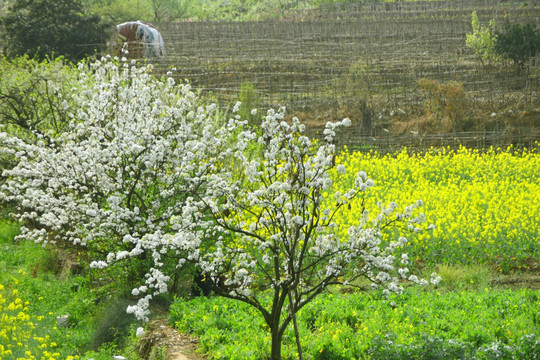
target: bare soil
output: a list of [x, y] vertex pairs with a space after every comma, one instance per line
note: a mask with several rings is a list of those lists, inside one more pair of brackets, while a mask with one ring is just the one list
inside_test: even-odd
[[515, 289], [526, 288], [535, 290], [540, 289], [540, 273], [536, 274], [528, 274], [510, 275], [502, 276], [491, 279], [490, 283], [493, 286], [511, 289]]
[[[383, 128], [385, 133], [391, 135], [400, 135], [413, 133], [428, 134], [434, 134], [454, 132], [487, 131], [497, 131], [509, 134], [519, 134], [538, 135], [540, 130], [540, 108], [530, 108], [526, 110], [517, 110], [510, 107], [500, 106], [502, 107], [487, 106], [483, 108], [478, 104], [469, 107], [469, 113], [459, 119], [451, 119], [447, 117], [427, 116], [422, 109], [414, 108], [405, 108], [390, 112], [380, 111], [376, 103], [372, 108], [368, 107], [366, 111], [371, 111], [369, 129], [363, 129], [370, 133], [379, 133]], [[366, 107], [361, 103], [349, 103], [345, 104], [326, 104], [314, 109], [302, 110], [288, 109], [289, 118], [296, 117], [308, 127], [314, 129], [323, 129], [328, 121], [336, 122], [346, 118], [350, 119], [353, 127], [361, 128], [365, 126], [364, 122]]]
[[141, 339], [139, 343], [139, 354], [143, 359], [150, 360], [164, 359], [167, 360], [204, 360], [205, 358], [196, 352], [199, 341], [194, 337], [180, 333], [169, 325], [165, 319], [154, 319], [149, 322], [147, 333]]

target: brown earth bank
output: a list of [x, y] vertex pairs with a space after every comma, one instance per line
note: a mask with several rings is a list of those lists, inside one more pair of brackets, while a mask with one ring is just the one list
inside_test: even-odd
[[514, 135], [524, 134], [528, 136], [533, 135], [540, 139], [540, 108], [533, 107], [522, 110], [509, 106], [497, 107], [477, 105], [469, 110], [469, 114], [444, 114], [430, 113], [418, 108], [399, 107], [392, 109], [379, 108], [360, 101], [322, 105], [318, 108], [304, 109], [288, 109], [288, 118], [296, 117], [310, 129], [323, 129], [326, 123], [340, 121], [347, 117], [351, 120], [353, 129], [367, 135], [392, 135], [397, 136], [402, 135], [419, 134], [423, 135], [458, 132], [494, 131]]
[[527, 274], [511, 275], [496, 277], [490, 280], [490, 285], [496, 288], [502, 288], [513, 289], [526, 288], [535, 290], [540, 289], [540, 273], [536, 274]]
[[328, 121], [335, 122], [350, 118], [352, 124], [350, 128], [338, 130], [334, 142], [340, 150], [346, 147], [348, 151], [364, 150], [373, 150], [383, 153], [400, 151], [405, 147], [410, 151], [429, 151], [429, 149], [447, 147], [455, 149], [462, 147], [481, 149], [497, 148], [504, 149], [511, 145], [516, 149], [525, 148], [531, 149], [539, 147], [540, 135], [540, 107], [535, 106], [521, 107], [509, 104], [496, 106], [482, 103], [470, 104], [460, 110], [434, 109], [430, 111], [423, 106], [409, 107], [394, 107], [390, 109], [374, 103], [367, 103], [363, 101], [350, 102], [322, 103], [313, 108], [301, 109], [288, 108], [286, 119], [290, 121], [294, 116], [306, 125], [308, 137], [322, 139], [324, 126]]

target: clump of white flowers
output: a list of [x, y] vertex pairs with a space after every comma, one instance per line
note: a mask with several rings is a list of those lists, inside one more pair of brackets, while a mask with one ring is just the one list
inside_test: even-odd
[[72, 89], [71, 102], [66, 109], [71, 121], [65, 132], [48, 134], [51, 140], [32, 143], [0, 130], [0, 148], [6, 153], [17, 158], [18, 164], [12, 169], [3, 171], [3, 176], [10, 179], [0, 188], [0, 199], [18, 205], [14, 217], [27, 225], [22, 227], [18, 238], [32, 240], [42, 244], [53, 243], [87, 246], [97, 258], [90, 265], [94, 268], [103, 269], [119, 262], [129, 263], [132, 258], [143, 256], [153, 261], [133, 293], [141, 297], [137, 308], [129, 308], [140, 319], [146, 320], [148, 302], [155, 294], [167, 291], [169, 276], [160, 270], [167, 256], [172, 253], [182, 258], [186, 247], [191, 250], [197, 244], [198, 238], [194, 233], [195, 224], [170, 221], [176, 217], [181, 217], [190, 199], [206, 192], [205, 179], [221, 167], [220, 163], [232, 154], [227, 142], [240, 123], [234, 121], [223, 124], [217, 124], [217, 106], [205, 106], [187, 84], [178, 84], [171, 78], [160, 80], [153, 77], [146, 67], [105, 58], [90, 64], [80, 64], [78, 84]]

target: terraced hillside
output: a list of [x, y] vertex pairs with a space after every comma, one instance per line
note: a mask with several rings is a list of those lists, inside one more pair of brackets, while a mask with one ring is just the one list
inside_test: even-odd
[[[299, 12], [288, 21], [244, 22], [196, 22], [162, 23], [157, 25], [164, 37], [168, 54], [166, 59], [156, 66], [163, 70], [176, 67], [178, 78], [189, 80], [197, 87], [223, 101], [236, 101], [243, 86], [252, 85], [257, 99], [256, 105], [278, 104], [287, 106], [296, 113], [322, 122], [343, 116], [360, 118], [368, 106], [375, 120], [382, 120], [381, 129], [390, 118], [418, 116], [425, 112], [426, 92], [419, 89], [418, 80], [427, 78], [443, 84], [453, 81], [462, 83], [470, 111], [481, 111], [478, 116], [500, 112], [537, 109], [540, 103], [539, 59], [535, 59], [527, 69], [520, 72], [511, 64], [500, 63], [483, 66], [472, 51], [465, 44], [466, 33], [471, 32], [471, 12], [476, 11], [483, 25], [492, 18], [499, 27], [506, 22], [537, 23], [540, 16], [540, 3], [530, 2], [526, 5], [514, 1], [484, 0], [464, 1], [460, 0], [419, 2], [333, 5], [316, 10]], [[483, 130], [469, 124], [468, 130]]]

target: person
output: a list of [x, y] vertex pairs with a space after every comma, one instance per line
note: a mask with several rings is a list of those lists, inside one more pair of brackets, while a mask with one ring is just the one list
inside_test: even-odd
[[165, 56], [165, 50], [163, 38], [159, 31], [150, 23], [138, 20], [140, 21], [127, 22], [117, 25], [117, 47], [116, 54], [118, 55], [121, 49], [127, 50], [126, 56], [130, 58], [161, 58]]

